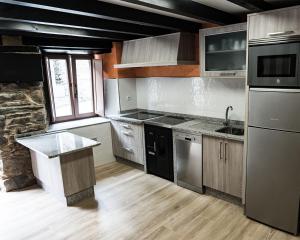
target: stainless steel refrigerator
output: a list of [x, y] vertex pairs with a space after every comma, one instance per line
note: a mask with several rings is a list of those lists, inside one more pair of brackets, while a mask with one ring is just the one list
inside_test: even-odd
[[249, 95], [248, 145], [247, 152], [247, 170], [246, 193], [246, 206], [245, 210], [248, 217], [276, 228], [295, 234], [299, 232], [300, 180], [300, 89], [279, 89], [259, 88], [257, 89], [251, 89]]

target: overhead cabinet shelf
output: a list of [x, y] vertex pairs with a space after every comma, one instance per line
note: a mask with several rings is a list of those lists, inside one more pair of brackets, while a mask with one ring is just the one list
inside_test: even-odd
[[202, 77], [219, 77], [242, 78], [246, 76], [246, 46], [247, 26], [245, 22], [240, 24], [236, 24], [223, 27], [212, 28], [200, 30], [199, 34], [200, 38], [200, 53], [201, 59], [200, 64]]
[[175, 33], [166, 35], [141, 39], [126, 41], [123, 44], [123, 48], [122, 55], [121, 64], [114, 65], [115, 68], [129, 68], [142, 67], [165, 66], [188, 65], [197, 64], [196, 57], [195, 38], [195, 34], [189, 33]]

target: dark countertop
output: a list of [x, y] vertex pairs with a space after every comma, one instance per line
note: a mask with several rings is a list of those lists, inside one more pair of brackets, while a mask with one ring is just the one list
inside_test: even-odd
[[[174, 126], [172, 130], [182, 132], [193, 134], [201, 134], [209, 136], [224, 138], [232, 140], [240, 141], [244, 141], [244, 135], [242, 136], [235, 135], [217, 132], [215, 131], [225, 126], [221, 123], [215, 122], [211, 122], [201, 119], [197, 119], [185, 123]], [[244, 126], [238, 125], [233, 125], [241, 128]]]
[[[206, 135], [234, 140], [239, 141], [244, 141], [244, 136], [241, 136], [223, 133], [216, 132], [217, 129], [224, 127], [223, 123], [224, 119], [213, 118], [200, 116], [181, 114], [175, 113], [154, 111], [142, 109], [134, 109], [136, 110], [129, 111], [116, 115], [106, 116], [110, 119], [129, 123], [134, 124], [150, 124], [163, 127], [171, 128], [175, 131], [183, 132], [193, 134], [202, 134]], [[138, 120], [124, 117], [126, 114], [139, 112], [140, 111], [146, 111], [152, 113], [156, 113], [161, 114], [165, 116], [173, 116], [189, 118], [194, 120], [185, 122], [181, 124], [171, 126], [169, 125], [152, 121], [154, 119], [142, 120]], [[240, 121], [231, 120], [231, 126], [235, 126], [241, 128], [244, 126], [244, 122]]]
[[17, 142], [22, 145], [49, 158], [53, 158], [89, 148], [91, 148], [99, 145], [102, 143], [83, 137], [67, 132], [59, 132], [57, 133], [52, 133], [36, 135], [16, 139]]

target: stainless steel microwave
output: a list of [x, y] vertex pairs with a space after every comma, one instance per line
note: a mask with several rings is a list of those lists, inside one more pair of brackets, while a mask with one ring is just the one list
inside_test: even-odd
[[291, 87], [300, 88], [300, 41], [295, 43], [286, 43], [267, 45], [249, 46], [248, 80], [248, 85], [255, 87]]

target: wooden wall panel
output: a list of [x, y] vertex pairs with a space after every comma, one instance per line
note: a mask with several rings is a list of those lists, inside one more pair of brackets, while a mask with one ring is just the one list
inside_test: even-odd
[[111, 53], [102, 54], [98, 54], [94, 55], [94, 57], [95, 59], [102, 60], [103, 64], [103, 73], [104, 79], [116, 78], [120, 77], [118, 75], [118, 69], [116, 69], [114, 68], [114, 64], [117, 64], [121, 62], [122, 47], [122, 43], [118, 42], [114, 42], [113, 44]]
[[200, 70], [199, 65], [183, 65], [179, 66], [168, 66], [152, 67], [148, 67], [129, 69], [120, 69], [119, 72], [119, 78], [131, 78], [129, 77], [136, 78], [157, 77], [199, 77], [200, 75]]

